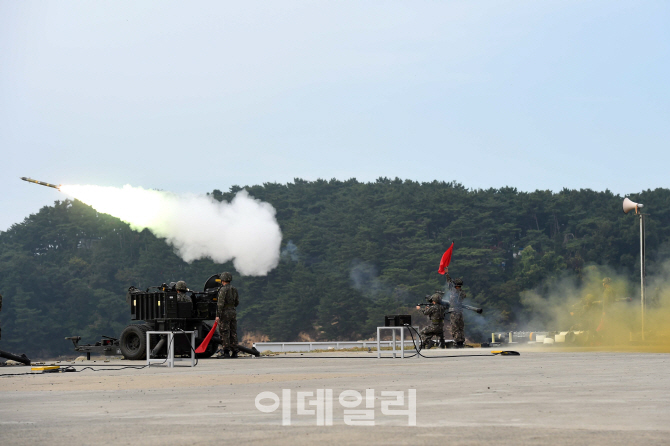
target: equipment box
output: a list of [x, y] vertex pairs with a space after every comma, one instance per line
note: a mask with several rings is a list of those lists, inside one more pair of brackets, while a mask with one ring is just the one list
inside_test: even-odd
[[385, 318], [385, 327], [395, 327], [393, 326], [401, 327], [405, 325], [411, 326], [411, 315], [386, 315]]

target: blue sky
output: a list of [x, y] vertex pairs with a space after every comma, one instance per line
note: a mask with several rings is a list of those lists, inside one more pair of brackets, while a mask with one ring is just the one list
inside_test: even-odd
[[469, 188], [514, 186], [521, 190], [576, 188], [609, 189], [622, 195], [667, 186], [670, 161], [670, 3], [665, 1], [408, 1], [140, 2], [6, 1], [0, 3], [0, 142], [4, 171], [0, 231], [63, 196], [56, 191], [19, 181], [20, 175], [63, 184], [133, 185], [182, 192], [203, 193], [236, 185], [323, 178], [373, 180], [382, 176], [425, 181], [457, 181]]

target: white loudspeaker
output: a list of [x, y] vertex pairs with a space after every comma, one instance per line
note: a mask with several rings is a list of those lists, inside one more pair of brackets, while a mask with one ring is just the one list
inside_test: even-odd
[[643, 204], [636, 203], [627, 198], [625, 198], [623, 202], [623, 212], [627, 214], [629, 212], [634, 209], [636, 213], [638, 213], [638, 209], [643, 207]]

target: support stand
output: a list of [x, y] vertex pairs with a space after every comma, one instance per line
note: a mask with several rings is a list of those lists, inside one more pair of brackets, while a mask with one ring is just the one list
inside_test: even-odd
[[[173, 368], [175, 361], [190, 361], [190, 366], [195, 367], [195, 331], [180, 331], [176, 332], [168, 331], [146, 331], [146, 339], [147, 353], [146, 351], [147, 365], [149, 366], [153, 363], [158, 363], [166, 365], [170, 368]], [[168, 346], [167, 359], [151, 359], [150, 336], [153, 334], [160, 334], [164, 335], [167, 334], [168, 338]], [[191, 334], [191, 358], [174, 358], [174, 334]]]
[[[396, 350], [397, 346], [396, 339], [396, 331], [400, 331], [400, 347], [401, 345], [400, 357], [404, 359], [405, 357], [404, 353], [405, 351], [405, 329], [408, 327], [402, 326], [386, 326], [382, 327], [377, 327], [377, 358], [381, 358], [381, 330], [392, 330], [392, 348], [393, 350], [392, 357], [396, 359]], [[417, 351], [419, 350], [417, 346], [415, 340], [414, 346]]]

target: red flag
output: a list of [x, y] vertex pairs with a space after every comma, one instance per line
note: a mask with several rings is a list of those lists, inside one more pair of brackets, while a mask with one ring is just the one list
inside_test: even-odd
[[218, 324], [219, 323], [215, 321], [215, 322], [210, 331], [199, 347], [195, 350], [195, 353], [204, 353], [209, 343], [215, 332], [215, 330]]
[[438, 273], [444, 275], [446, 271], [445, 272], [445, 268], [449, 266], [451, 260], [453, 249], [454, 242], [453, 244], [453, 241], [450, 247], [449, 247], [443, 255], [440, 264], [438, 271]]

